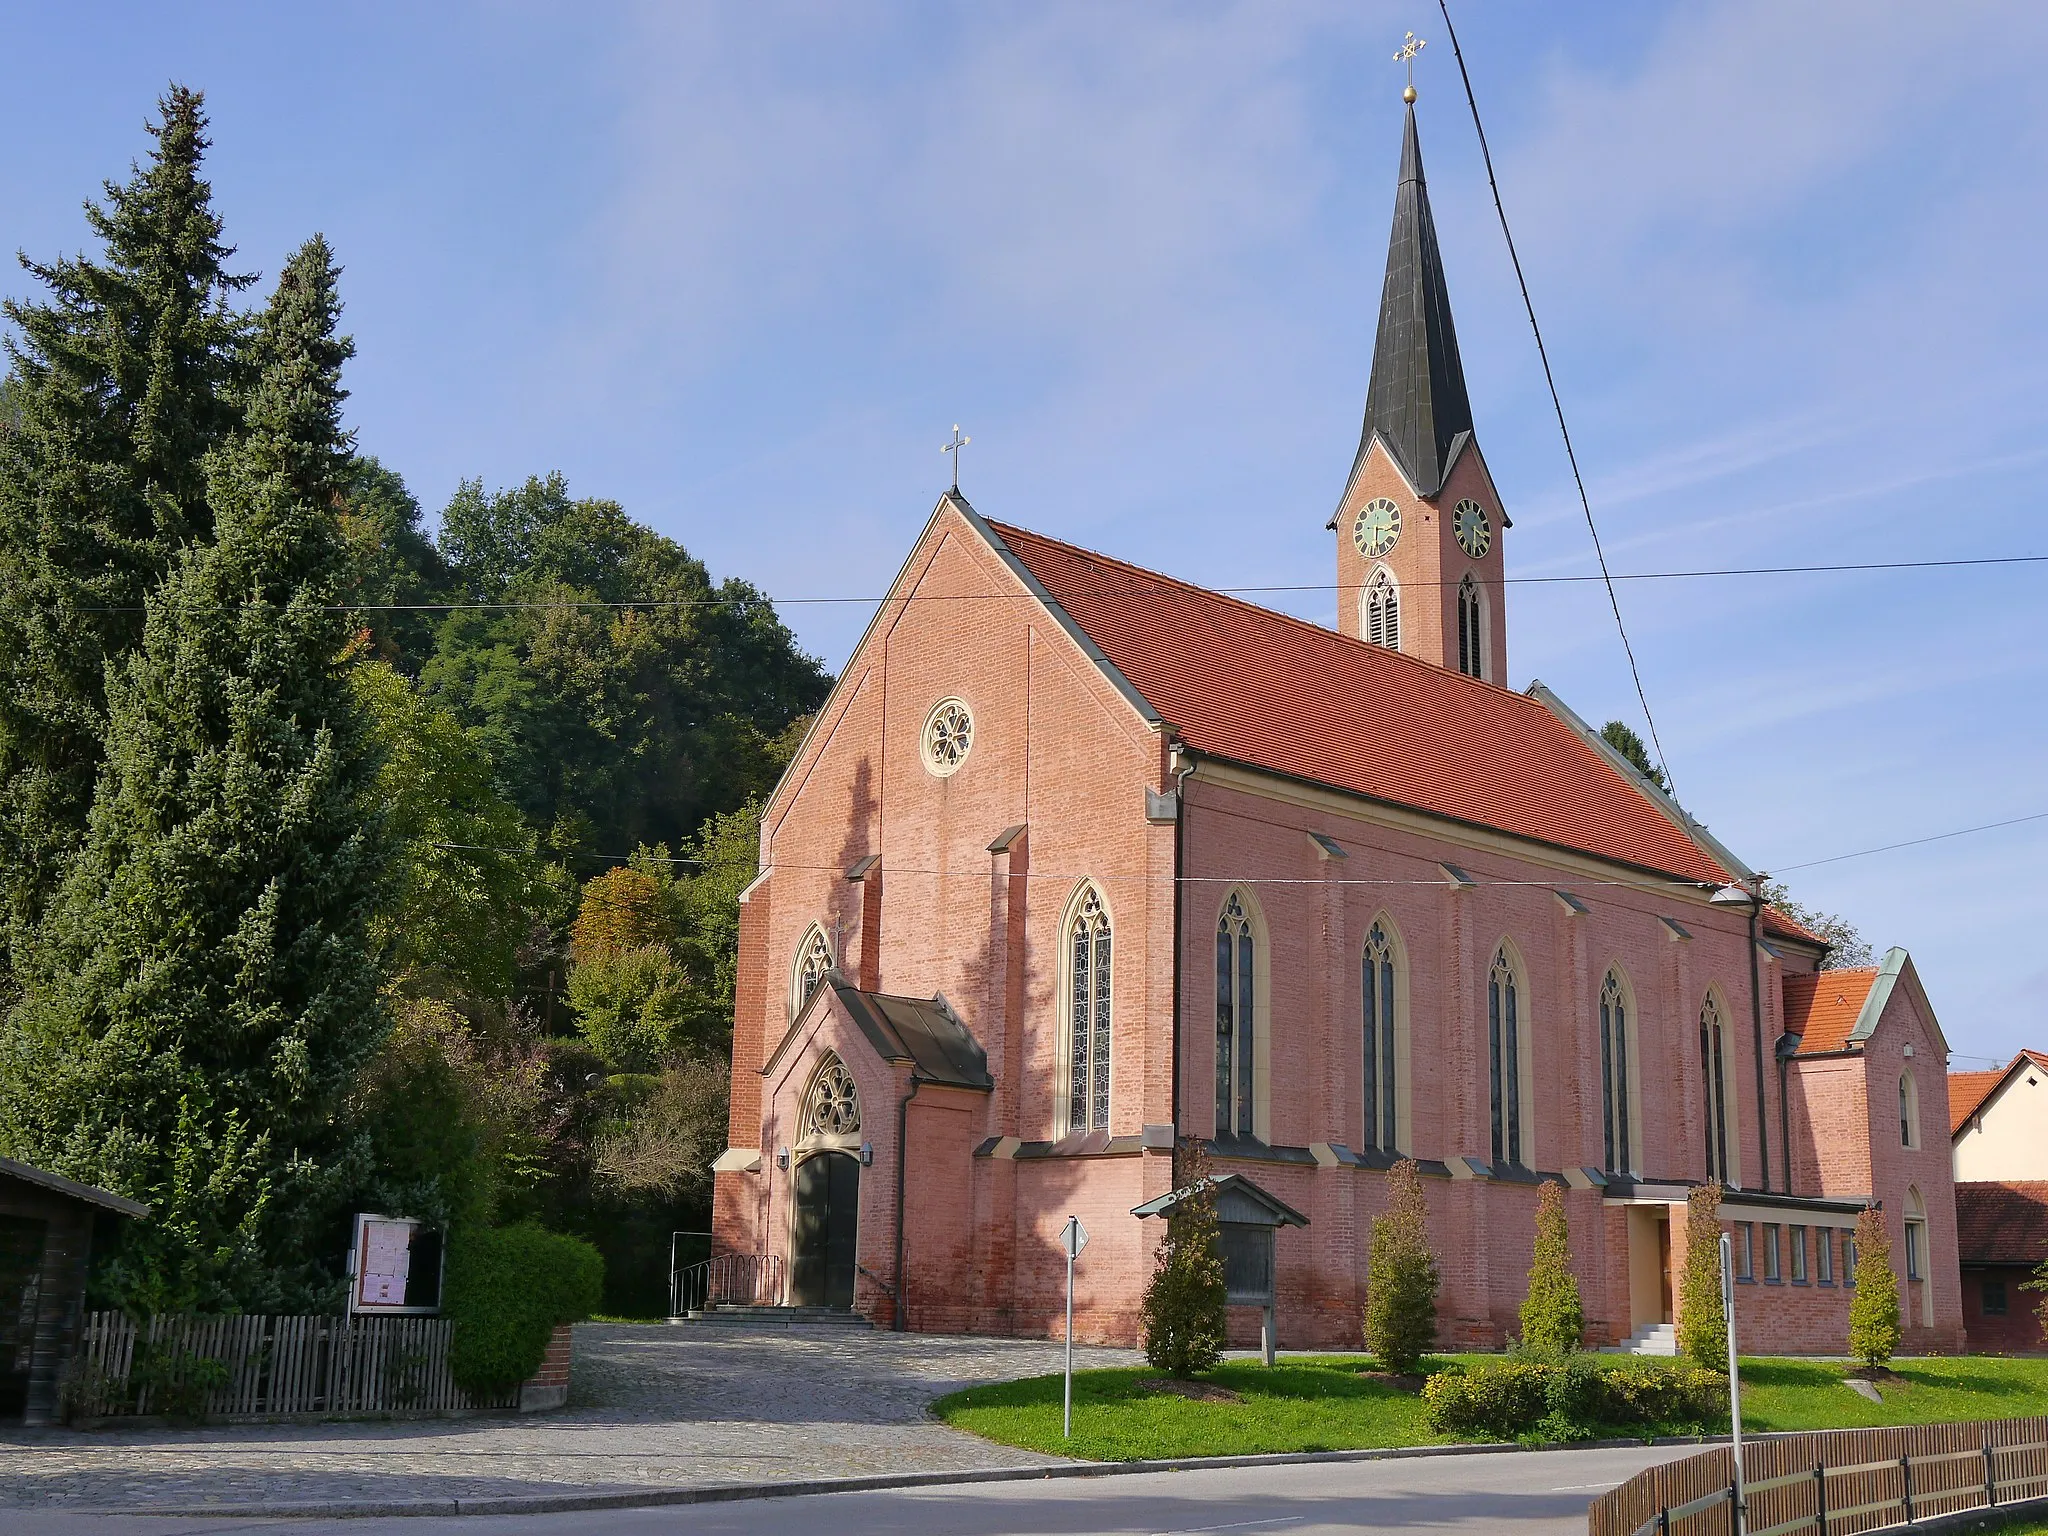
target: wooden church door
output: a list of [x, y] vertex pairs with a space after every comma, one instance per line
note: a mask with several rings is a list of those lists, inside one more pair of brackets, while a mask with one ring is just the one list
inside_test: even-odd
[[849, 1153], [830, 1151], [812, 1154], [797, 1166], [795, 1181], [795, 1217], [791, 1287], [791, 1304], [850, 1310], [854, 1300], [859, 1178], [859, 1160]]

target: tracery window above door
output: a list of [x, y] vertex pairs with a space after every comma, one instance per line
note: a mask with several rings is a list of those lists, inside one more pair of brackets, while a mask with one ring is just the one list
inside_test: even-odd
[[857, 1135], [861, 1127], [859, 1093], [853, 1077], [843, 1063], [836, 1056], [828, 1058], [815, 1076], [806, 1097], [801, 1120], [802, 1131], [805, 1136], [846, 1137]]
[[821, 926], [813, 925], [800, 945], [792, 974], [791, 1007], [792, 1018], [802, 1010], [834, 963], [831, 946]]

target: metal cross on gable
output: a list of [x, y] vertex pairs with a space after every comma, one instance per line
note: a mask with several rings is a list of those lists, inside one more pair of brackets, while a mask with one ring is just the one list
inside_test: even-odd
[[959, 451], [971, 442], [971, 437], [962, 436], [959, 424], [953, 424], [953, 440], [942, 446], [941, 452], [952, 455], [952, 490], [956, 495], [959, 490]]

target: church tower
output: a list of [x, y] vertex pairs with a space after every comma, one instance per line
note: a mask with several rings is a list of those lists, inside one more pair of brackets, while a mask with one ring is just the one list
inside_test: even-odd
[[1507, 682], [1502, 533], [1510, 525], [1474, 441], [1472, 418], [1423, 171], [1411, 87], [1407, 107], [1395, 206], [1361, 439], [1347, 485], [1329, 527], [1337, 533], [1338, 628], [1343, 633], [1502, 685]]

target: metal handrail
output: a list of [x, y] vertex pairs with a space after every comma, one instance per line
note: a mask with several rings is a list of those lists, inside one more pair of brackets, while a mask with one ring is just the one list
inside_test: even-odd
[[715, 1256], [672, 1272], [670, 1316], [679, 1317], [724, 1305], [774, 1306], [782, 1304], [785, 1286], [784, 1260], [778, 1255], [728, 1254]]

